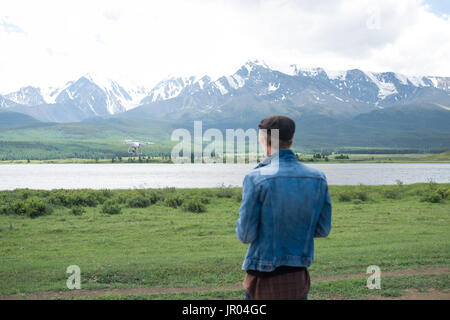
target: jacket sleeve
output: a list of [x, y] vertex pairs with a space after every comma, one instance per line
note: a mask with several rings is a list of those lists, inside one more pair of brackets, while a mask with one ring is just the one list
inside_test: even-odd
[[319, 216], [315, 232], [314, 237], [327, 237], [329, 234], [331, 230], [331, 222], [332, 210], [331, 201], [328, 189], [328, 185], [326, 181], [325, 180], [324, 187], [323, 186], [325, 195], [323, 206]]
[[253, 180], [250, 176], [246, 176], [243, 183], [242, 200], [241, 206], [239, 210], [239, 218], [236, 224], [236, 233], [237, 237], [241, 242], [246, 243], [251, 243], [256, 239], [258, 235], [258, 231], [260, 215], [261, 204], [259, 200], [259, 191]]

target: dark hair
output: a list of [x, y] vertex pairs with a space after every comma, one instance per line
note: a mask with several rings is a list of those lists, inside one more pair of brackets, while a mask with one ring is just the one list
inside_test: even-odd
[[267, 137], [269, 145], [270, 143], [270, 137], [272, 129], [279, 129], [279, 148], [289, 148], [292, 144], [295, 131], [295, 122], [288, 117], [280, 115], [274, 115], [264, 119], [259, 123], [258, 128], [267, 130]]

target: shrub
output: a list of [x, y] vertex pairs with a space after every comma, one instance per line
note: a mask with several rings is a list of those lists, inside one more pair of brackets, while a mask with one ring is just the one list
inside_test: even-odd
[[442, 198], [440, 194], [437, 192], [427, 192], [429, 193], [425, 193], [420, 200], [422, 202], [438, 203], [441, 202]]
[[26, 211], [26, 205], [24, 200], [18, 200], [11, 203], [10, 213], [11, 213], [18, 215], [25, 215]]
[[352, 200], [356, 200], [365, 201], [369, 200], [369, 196], [367, 190], [365, 190], [365, 188], [361, 186], [359, 189], [352, 191], [345, 191], [338, 194], [338, 200], [342, 202], [348, 202]]
[[433, 188], [430, 186], [431, 191], [426, 192], [421, 198], [420, 201], [424, 202], [437, 203], [450, 198], [450, 189], [447, 189], [443, 187], [437, 188], [435, 185]]
[[111, 214], [120, 214], [121, 212], [121, 208], [115, 201], [111, 200], [108, 200], [104, 202], [104, 203], [101, 210], [102, 213]]
[[111, 200], [116, 203], [121, 204], [125, 204], [129, 198], [130, 197], [125, 194], [116, 194]]
[[350, 193], [346, 192], [342, 192], [338, 194], [338, 200], [342, 202], [347, 202], [351, 201], [352, 197]]
[[430, 179], [428, 183], [428, 186], [430, 190], [434, 191], [437, 187], [437, 183]]
[[176, 208], [183, 204], [183, 200], [180, 196], [176, 195], [172, 195], [167, 197], [166, 197], [164, 201], [164, 204], [169, 207]]
[[207, 189], [202, 189], [201, 191], [201, 195], [208, 198], [208, 199], [213, 198], [216, 194], [217, 193], [213, 190]]
[[51, 204], [59, 206], [68, 206], [68, 200], [67, 202], [68, 196], [68, 192], [64, 190], [55, 190], [49, 195], [48, 200]]
[[155, 199], [155, 203], [158, 201], [162, 200], [163, 201], [167, 198], [177, 193], [177, 191], [175, 187], [165, 187], [161, 189], [157, 189], [150, 192], [152, 198]]
[[208, 204], [210, 203], [210, 199], [209, 198], [201, 197], [199, 198], [198, 198], [201, 203], [204, 204]]
[[93, 207], [97, 206], [99, 202], [98, 199], [95, 194], [91, 193], [80, 192], [74, 194], [69, 197], [69, 206], [84, 206]]
[[165, 188], [161, 189], [161, 192], [164, 194], [170, 194], [175, 193], [176, 189], [175, 187], [163, 187]]
[[98, 205], [103, 203], [106, 199], [103, 191], [83, 190], [56, 190], [50, 194], [49, 198], [49, 202], [55, 205], [59, 205], [64, 206], [69, 208], [75, 206], [81, 206], [94, 207]]
[[[21, 212], [21, 214], [24, 214], [29, 217], [32, 218], [49, 214], [53, 211], [50, 205], [41, 199], [36, 197], [30, 197], [25, 201], [24, 206], [25, 207], [20, 208]], [[25, 209], [24, 212], [21, 210]]]
[[369, 198], [368, 192], [365, 190], [361, 189], [354, 191], [353, 197], [354, 199], [358, 199], [362, 201], [367, 201]]
[[86, 213], [86, 210], [82, 207], [73, 207], [70, 211], [71, 214], [76, 216], [80, 216]]
[[450, 199], [450, 189], [447, 189], [443, 187], [441, 187], [436, 190], [436, 192], [440, 195], [443, 200]]
[[384, 198], [391, 199], [400, 199], [402, 194], [401, 193], [399, 189], [384, 189], [382, 193]]
[[16, 199], [12, 201], [7, 204], [2, 204], [0, 207], [0, 214], [12, 214], [34, 218], [40, 216], [46, 215], [52, 213], [53, 209], [48, 203], [41, 199], [35, 196], [30, 196], [26, 200], [22, 199]]
[[150, 192], [148, 196], [151, 203], [151, 204], [155, 204], [156, 202], [160, 200], [160, 196], [155, 192]]
[[205, 212], [206, 210], [205, 206], [202, 202], [201, 199], [191, 199], [189, 200], [183, 204], [183, 209], [186, 211], [197, 213]]
[[31, 190], [27, 189], [20, 189], [16, 190], [18, 197], [24, 200], [29, 199], [27, 198], [31, 196]]
[[10, 213], [9, 207], [6, 205], [0, 205], [0, 215], [5, 215]]
[[216, 195], [220, 198], [232, 198], [234, 193], [232, 188], [230, 187], [226, 187], [226, 186], [222, 184], [222, 185], [219, 189]]
[[133, 197], [129, 199], [128, 199], [127, 203], [128, 207], [133, 208], [145, 208], [149, 206], [152, 203], [150, 198], [140, 195], [138, 196]]
[[111, 198], [113, 196], [113, 192], [111, 190], [107, 189], [101, 189], [99, 192], [102, 197], [107, 198]]

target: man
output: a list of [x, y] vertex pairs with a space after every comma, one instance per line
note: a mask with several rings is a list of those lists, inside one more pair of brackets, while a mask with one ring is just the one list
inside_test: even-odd
[[[291, 149], [295, 130], [295, 122], [286, 116], [274, 115], [261, 121], [259, 125], [259, 138], [267, 156], [260, 164], [245, 177], [243, 185], [242, 203], [239, 212], [240, 217], [237, 221], [236, 232], [238, 239], [244, 243], [250, 243], [242, 268], [247, 271], [244, 283], [247, 299], [285, 300], [294, 299], [306, 300], [310, 285], [308, 269], [313, 260], [314, 244], [314, 237], [327, 237], [331, 228], [331, 203], [325, 175], [320, 171], [300, 163]], [[273, 137], [277, 129], [279, 150], [273, 150], [277, 144]]]

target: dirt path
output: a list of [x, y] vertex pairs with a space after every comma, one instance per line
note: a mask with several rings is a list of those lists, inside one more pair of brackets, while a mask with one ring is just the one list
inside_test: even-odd
[[[234, 285], [199, 287], [193, 287], [181, 288], [177, 287], [169, 288], [132, 288], [110, 289], [77, 290], [69, 291], [52, 291], [38, 292], [22, 295], [0, 295], [0, 300], [19, 300], [23, 299], [34, 300], [58, 298], [93, 297], [108, 295], [147, 295], [173, 293], [186, 293], [208, 291], [230, 291], [242, 289], [242, 284]], [[431, 269], [408, 269], [400, 270], [382, 271], [382, 276], [387, 275], [437, 275], [450, 273], [450, 268], [433, 268]], [[445, 293], [435, 290], [425, 293], [411, 291], [407, 290], [404, 296], [394, 299], [441, 299], [450, 300], [450, 293]], [[356, 278], [367, 277], [368, 275], [364, 273], [358, 273], [356, 274], [351, 274], [327, 276], [311, 277], [311, 281], [322, 282], [352, 278]], [[385, 299], [387, 298], [375, 296], [371, 299]]]
[[367, 298], [370, 300], [450, 300], [450, 292], [444, 292], [434, 289], [430, 289], [425, 292], [420, 292], [416, 290], [412, 289], [406, 289], [403, 295], [399, 297], [391, 297], [375, 296], [371, 296]]

